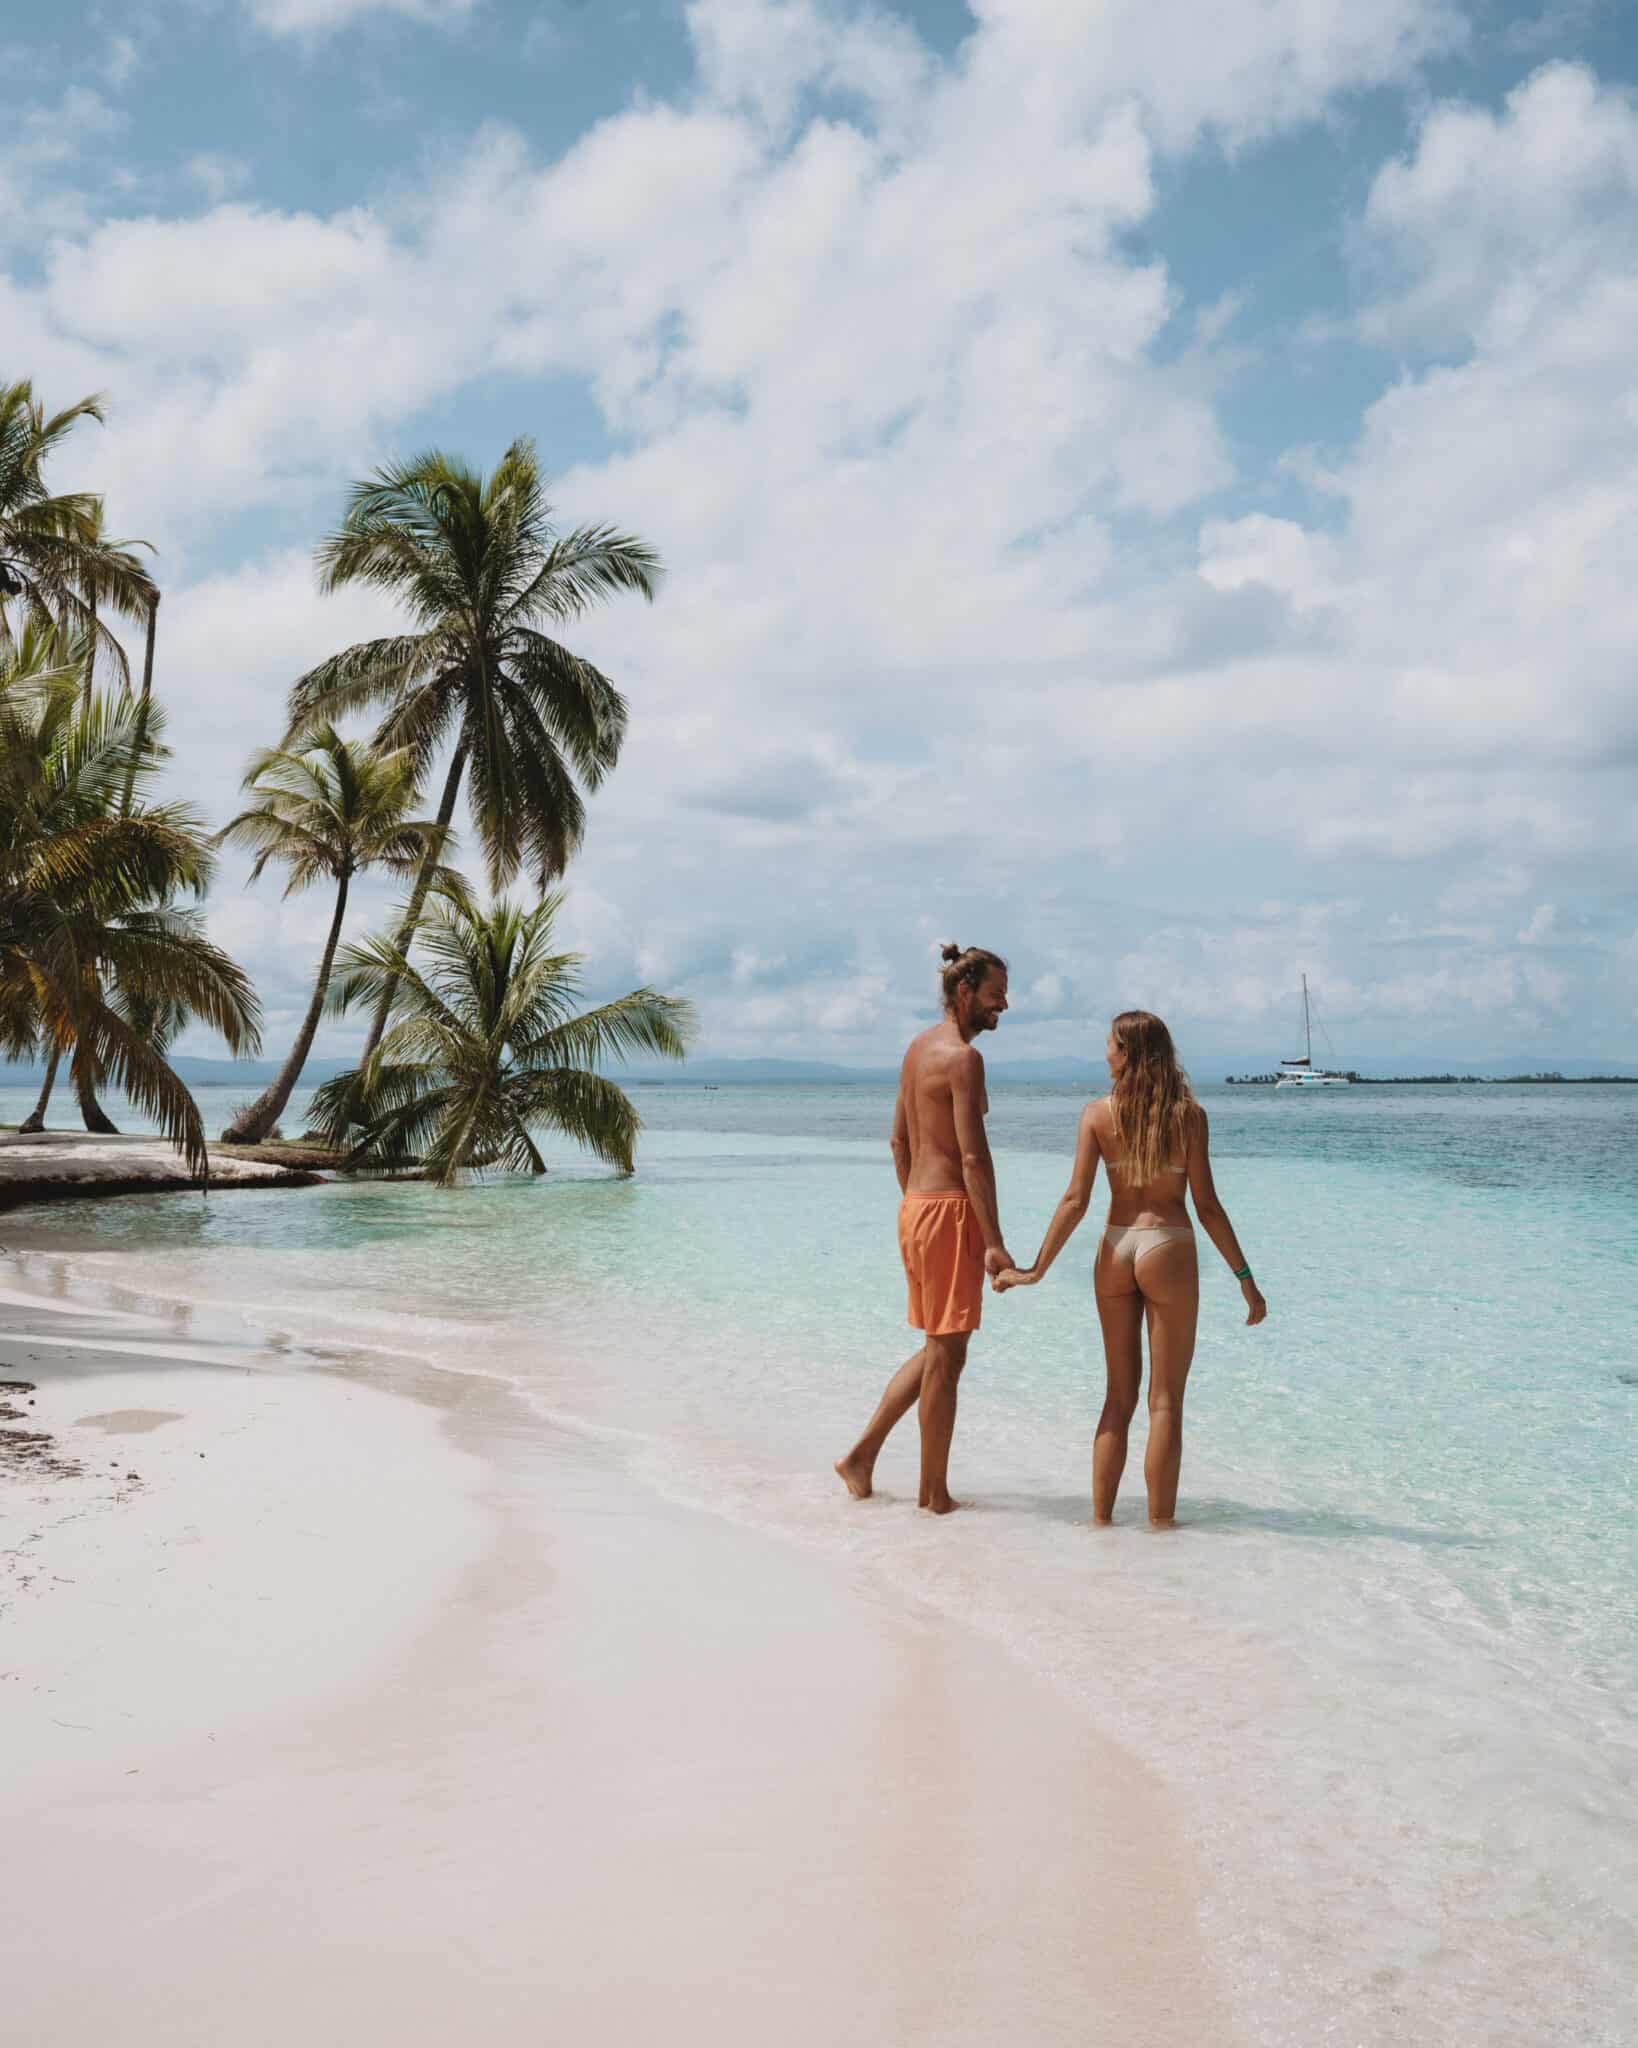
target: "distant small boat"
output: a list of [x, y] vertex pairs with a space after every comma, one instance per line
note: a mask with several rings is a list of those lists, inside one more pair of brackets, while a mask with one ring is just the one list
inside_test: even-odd
[[1317, 1069], [1313, 1066], [1309, 995], [1305, 973], [1302, 982], [1305, 1056], [1284, 1059], [1280, 1062], [1276, 1083], [1276, 1088], [1308, 1088], [1346, 1086], [1351, 1085], [1351, 1076], [1340, 1071]]

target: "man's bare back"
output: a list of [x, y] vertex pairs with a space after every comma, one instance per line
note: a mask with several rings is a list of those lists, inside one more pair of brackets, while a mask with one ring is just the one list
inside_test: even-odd
[[908, 1176], [902, 1180], [903, 1192], [924, 1193], [965, 1190], [961, 1146], [956, 1120], [956, 1093], [976, 1090], [978, 1114], [987, 1115], [988, 1105], [981, 1055], [962, 1039], [953, 1021], [947, 1019], [913, 1038], [901, 1066], [899, 1094], [909, 1152]]

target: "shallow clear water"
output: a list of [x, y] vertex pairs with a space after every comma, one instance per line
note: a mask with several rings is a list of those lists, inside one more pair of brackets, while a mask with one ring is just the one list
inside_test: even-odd
[[[821, 1089], [646, 1087], [640, 1176], [619, 1183], [560, 1150], [548, 1180], [442, 1192], [413, 1186], [130, 1200], [14, 1214], [1, 1234], [35, 1278], [54, 1267], [51, 1245], [108, 1283], [235, 1304], [294, 1336], [405, 1350], [515, 1379], [548, 1411], [624, 1443], [636, 1474], [682, 1497], [840, 1556], [888, 1585], [950, 1610], [1049, 1673], [1179, 1787], [1208, 1877], [1207, 1929], [1254, 2041], [1603, 2042], [1630, 2039], [1638, 1961], [1638, 1537], [1632, 1455], [1638, 1404], [1638, 1088], [1365, 1089], [1315, 1096], [1207, 1089], [1219, 1185], [1271, 1304], [1269, 1323], [1246, 1331], [1237, 1290], [1208, 1247], [1177, 1536], [1144, 1530], [1139, 1487], [1112, 1533], [1086, 1530], [1086, 1461], [1103, 1375], [1090, 1299], [1091, 1222], [1041, 1290], [989, 1302], [964, 1386], [953, 1480], [971, 1511], [945, 1526], [913, 1514], [914, 1422], [883, 1458], [881, 1505], [852, 1508], [827, 1471], [906, 1352], [884, 1089]], [[1009, 1242], [1028, 1257], [1064, 1180], [1079, 1102], [1069, 1090], [996, 1088], [992, 1121]]]

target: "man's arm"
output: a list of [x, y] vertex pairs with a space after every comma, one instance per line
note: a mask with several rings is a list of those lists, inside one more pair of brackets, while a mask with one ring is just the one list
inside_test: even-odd
[[908, 1114], [904, 1081], [901, 1077], [896, 1103], [890, 1144], [901, 1193], [907, 1192], [911, 1164], [911, 1150]]
[[960, 1150], [964, 1185], [973, 1203], [985, 1247], [985, 1267], [989, 1273], [1005, 1270], [1013, 1264], [1004, 1244], [998, 1218], [998, 1203], [993, 1165], [984, 1125], [983, 1107], [986, 1100], [982, 1057], [970, 1046], [957, 1057], [952, 1068], [952, 1092], [955, 1132]]

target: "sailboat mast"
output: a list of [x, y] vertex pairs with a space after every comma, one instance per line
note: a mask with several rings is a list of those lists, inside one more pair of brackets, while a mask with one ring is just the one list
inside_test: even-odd
[[1305, 1052], [1308, 1066], [1312, 1066], [1312, 1055], [1309, 998], [1305, 972], [1302, 977], [1305, 1035]]

